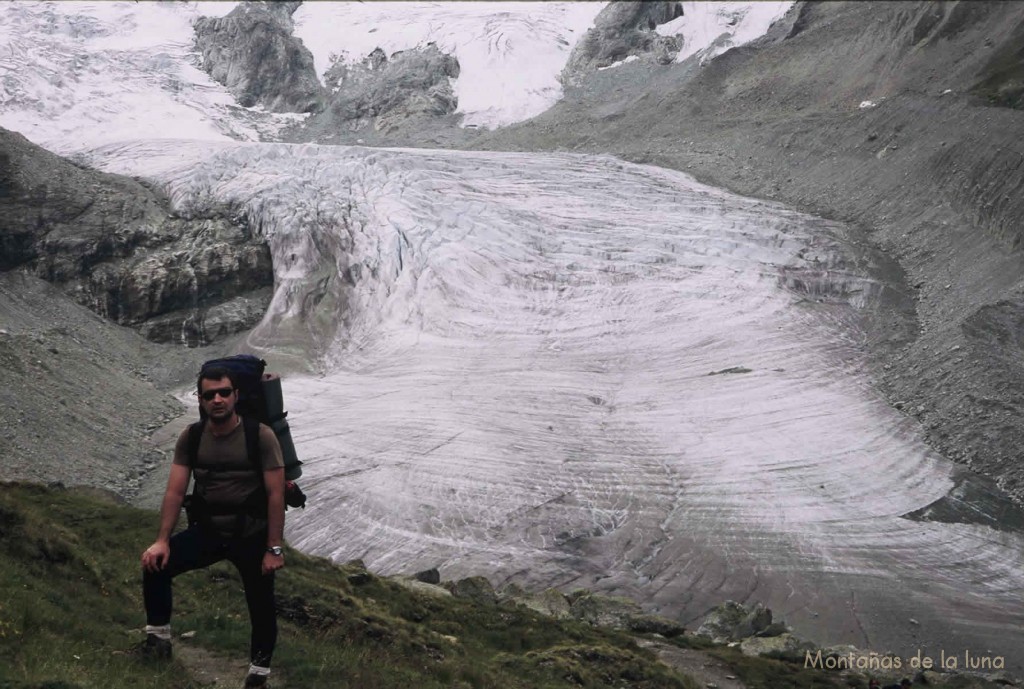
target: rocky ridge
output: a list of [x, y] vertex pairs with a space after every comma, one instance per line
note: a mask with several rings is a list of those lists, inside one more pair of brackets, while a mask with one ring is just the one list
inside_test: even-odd
[[455, 114], [458, 102], [451, 82], [460, 74], [460, 66], [455, 57], [442, 52], [435, 44], [431, 44], [393, 53], [389, 56], [378, 47], [356, 65], [336, 62], [325, 75], [327, 105], [322, 111], [283, 132], [281, 136], [286, 141], [343, 144], [388, 145], [429, 145], [443, 147], [475, 138], [476, 132], [458, 127], [461, 116]]
[[315, 71], [312, 54], [293, 34], [294, 27], [291, 16], [301, 3], [297, 2], [243, 2], [223, 18], [202, 18], [194, 24], [196, 45], [202, 56], [202, 66], [215, 80], [225, 85], [243, 107], [261, 106], [275, 112], [314, 112], [322, 109], [324, 93]]
[[463, 141], [466, 135], [458, 128], [459, 117], [454, 114], [458, 103], [451, 83], [461, 71], [455, 57], [441, 52], [433, 43], [388, 55], [379, 47], [353, 66], [337, 60], [328, 70], [321, 85], [310, 52], [295, 35], [292, 15], [301, 2], [255, 2], [242, 2], [224, 18], [202, 18], [194, 24], [196, 46], [202, 56], [201, 67], [226, 87], [244, 107], [260, 106], [276, 112], [307, 113], [311, 116], [280, 135], [283, 140], [299, 142], [376, 144], [386, 140], [417, 141], [430, 132], [440, 130], [456, 140]]
[[305, 126], [326, 133], [329, 129], [346, 128], [352, 131], [359, 131], [370, 125], [375, 132], [395, 133], [408, 118], [432, 119], [452, 115], [458, 106], [450, 80], [459, 77], [459, 63], [453, 56], [442, 53], [434, 43], [419, 48], [396, 52], [389, 57], [378, 47], [358, 65], [348, 66], [341, 62], [336, 63], [325, 76], [326, 85], [332, 94], [329, 110]]
[[0, 270], [23, 268], [61, 288], [81, 304], [119, 324], [137, 328], [150, 340], [197, 346], [219, 341], [258, 324], [270, 299], [273, 277], [269, 249], [231, 209], [221, 208], [199, 216], [178, 216], [163, 195], [133, 180], [82, 168], [33, 144], [20, 135], [0, 129], [0, 206], [5, 221], [0, 226]]
[[597, 16], [593, 25], [574, 47], [561, 76], [563, 83], [576, 86], [591, 72], [631, 57], [646, 57], [661, 65], [670, 64], [682, 47], [682, 39], [677, 36], [662, 36], [654, 31], [655, 27], [673, 20], [684, 14], [682, 2], [646, 2], [632, 0], [609, 3]]

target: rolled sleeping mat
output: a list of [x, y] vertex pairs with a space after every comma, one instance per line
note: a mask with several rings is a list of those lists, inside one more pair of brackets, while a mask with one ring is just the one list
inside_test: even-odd
[[263, 375], [261, 382], [270, 426], [277, 436], [281, 449], [285, 467], [285, 478], [290, 481], [298, 478], [302, 475], [301, 462], [297, 457], [289, 426], [286, 419], [287, 413], [283, 408], [283, 394], [280, 375], [268, 373]]
[[266, 411], [268, 419], [273, 420], [285, 415], [283, 400], [283, 394], [280, 375], [272, 373], [264, 373], [261, 377], [262, 389]]

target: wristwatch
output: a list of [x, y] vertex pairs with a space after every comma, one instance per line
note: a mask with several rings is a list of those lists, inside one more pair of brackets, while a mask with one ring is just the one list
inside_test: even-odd
[[266, 549], [266, 552], [270, 553], [276, 556], [283, 556], [283, 548], [280, 546], [271, 546]]

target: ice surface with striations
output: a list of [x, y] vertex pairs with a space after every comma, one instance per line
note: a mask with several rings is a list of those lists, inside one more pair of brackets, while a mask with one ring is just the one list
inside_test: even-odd
[[635, 597], [654, 610], [691, 620], [725, 598], [763, 601], [812, 638], [911, 651], [927, 643], [910, 636], [903, 621], [912, 618], [974, 650], [1017, 644], [1024, 574], [1021, 535], [974, 524], [919, 521], [903, 517], [942, 498], [954, 486], [954, 469], [927, 449], [913, 421], [895, 411], [873, 390], [862, 360], [857, 319], [887, 288], [862, 271], [839, 225], [700, 185], [683, 174], [602, 157], [273, 145], [140, 142], [97, 150], [93, 162], [106, 170], [146, 177], [166, 188], [183, 213], [217, 200], [239, 207], [267, 238], [276, 261], [277, 291], [267, 316], [249, 339], [271, 357], [313, 351], [324, 375], [289, 379], [287, 392], [306, 481], [318, 508], [289, 517], [288, 538], [303, 550], [345, 560], [358, 557], [385, 574], [439, 566], [446, 578], [479, 573], [532, 587], [582, 587]]

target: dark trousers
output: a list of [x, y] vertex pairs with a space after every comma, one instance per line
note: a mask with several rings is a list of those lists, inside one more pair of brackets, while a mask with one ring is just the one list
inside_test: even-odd
[[236, 567], [242, 580], [251, 623], [250, 659], [253, 664], [269, 668], [277, 636], [277, 627], [274, 588], [274, 574], [262, 575], [262, 562], [266, 547], [266, 532], [262, 531], [244, 538], [224, 538], [208, 528], [193, 526], [174, 535], [170, 540], [170, 556], [163, 570], [152, 573], [143, 571], [143, 592], [148, 625], [162, 626], [170, 623], [172, 608], [172, 579], [182, 573], [206, 567], [226, 559]]

